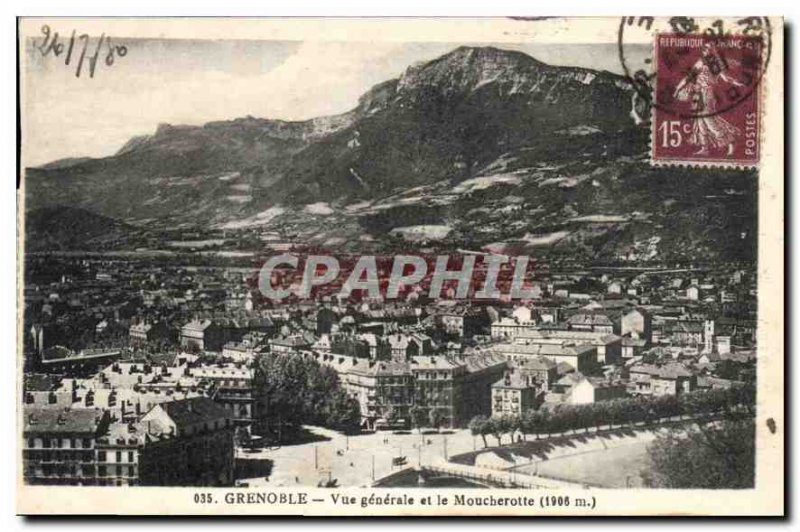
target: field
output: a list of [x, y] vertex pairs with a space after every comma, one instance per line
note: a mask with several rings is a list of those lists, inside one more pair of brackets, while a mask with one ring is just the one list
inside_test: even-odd
[[646, 448], [649, 441], [639, 441], [627, 445], [565, 456], [515, 468], [519, 473], [537, 474], [547, 477], [563, 480], [610, 488], [640, 487], [642, 483], [639, 473], [645, 468], [647, 461], [647, 455]]

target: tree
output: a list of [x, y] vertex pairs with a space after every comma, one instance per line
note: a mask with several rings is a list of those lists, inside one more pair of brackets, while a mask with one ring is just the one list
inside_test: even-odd
[[486, 422], [486, 429], [487, 433], [492, 435], [498, 442], [498, 446], [502, 446], [502, 429], [501, 424], [498, 417], [489, 417]]
[[755, 462], [755, 421], [751, 418], [713, 423], [699, 423], [688, 429], [671, 429], [666, 434], [660, 435], [648, 447], [649, 468], [641, 473], [645, 484], [651, 487], [665, 488], [730, 489], [753, 488], [754, 484]]
[[344, 391], [338, 390], [333, 393], [331, 398], [327, 401], [324, 412], [324, 426], [347, 433], [357, 432], [360, 426], [361, 418], [360, 408], [357, 400], [349, 396]]
[[516, 429], [517, 424], [515, 420], [516, 416], [505, 414], [496, 419], [496, 432], [500, 435], [505, 434], [509, 434], [510, 442], [513, 443], [513, 435]]
[[735, 381], [740, 379], [742, 370], [746, 368], [746, 365], [729, 359], [724, 359], [718, 363], [714, 369], [714, 374], [718, 377], [724, 379], [733, 380]]
[[519, 430], [523, 435], [523, 439], [526, 434], [532, 434], [536, 433], [538, 425], [536, 419], [538, 412], [534, 410], [524, 412], [520, 417], [519, 424]]
[[235, 436], [237, 445], [244, 448], [249, 447], [251, 443], [251, 438], [248, 427], [237, 427], [235, 431]]
[[428, 414], [426, 409], [420, 406], [414, 406], [410, 412], [413, 425], [419, 432], [426, 422], [428, 418]]
[[470, 420], [468, 427], [472, 435], [475, 436], [480, 435], [483, 441], [484, 447], [489, 447], [486, 440], [487, 430], [487, 418], [484, 416], [476, 416]]
[[302, 424], [317, 424], [337, 430], [352, 431], [359, 426], [361, 417], [359, 403], [345, 392], [334, 370], [321, 366], [315, 361], [299, 354], [278, 356], [270, 355], [258, 356], [254, 362], [254, 429], [263, 434], [276, 434], [280, 439], [288, 433], [297, 432]]
[[438, 430], [445, 423], [446, 419], [446, 413], [444, 409], [437, 407], [431, 407], [428, 412], [428, 419], [430, 427], [434, 428]]

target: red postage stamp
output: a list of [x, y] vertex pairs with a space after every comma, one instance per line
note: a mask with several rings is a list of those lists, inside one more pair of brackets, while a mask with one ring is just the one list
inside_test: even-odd
[[671, 164], [702, 164], [728, 166], [757, 166], [759, 159], [760, 125], [760, 85], [762, 69], [762, 39], [757, 36], [661, 33], [656, 36], [655, 53], [656, 62], [651, 147], [653, 163]]

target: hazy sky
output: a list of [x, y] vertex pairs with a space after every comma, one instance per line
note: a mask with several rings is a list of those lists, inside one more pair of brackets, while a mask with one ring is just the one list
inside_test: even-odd
[[[133, 136], [152, 133], [159, 123], [196, 124], [250, 115], [263, 118], [302, 119], [344, 112], [354, 107], [359, 96], [375, 84], [400, 75], [411, 64], [432, 59], [462, 45], [489, 45], [493, 43], [433, 43], [383, 42], [370, 43], [340, 42], [225, 40], [126, 39], [127, 56], [116, 58], [113, 65], [107, 67], [102, 53], [93, 79], [84, 71], [80, 78], [75, 76], [75, 58], [70, 66], [64, 66], [64, 56], [43, 55], [35, 46], [26, 46], [25, 104], [23, 123], [27, 165], [32, 166], [67, 157], [111, 155]], [[620, 73], [616, 45], [543, 45], [502, 43], [496, 47], [521, 50], [549, 64], [581, 66]]]

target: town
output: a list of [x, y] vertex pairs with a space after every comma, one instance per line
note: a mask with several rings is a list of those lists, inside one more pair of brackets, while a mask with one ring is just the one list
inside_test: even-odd
[[[662, 267], [608, 266], [563, 268], [539, 264], [530, 273], [525, 299], [471, 297], [433, 299], [423, 290], [412, 290], [391, 301], [367, 291], [357, 300], [335, 292], [272, 303], [259, 293], [253, 265], [222, 266], [181, 256], [159, 258], [77, 253], [26, 256], [24, 303], [23, 461], [25, 481], [31, 484], [211, 486], [276, 485], [377, 485], [408, 467], [467, 467], [447, 462], [454, 454], [477, 450], [488, 434], [523, 439], [523, 429], [480, 428], [498, 420], [519, 419], [571, 405], [604, 405], [631, 399], [676, 398], [756, 383], [756, 272], [740, 263]], [[615, 423], [600, 410], [595, 425]], [[452, 294], [456, 280], [443, 280], [444, 291]]]

